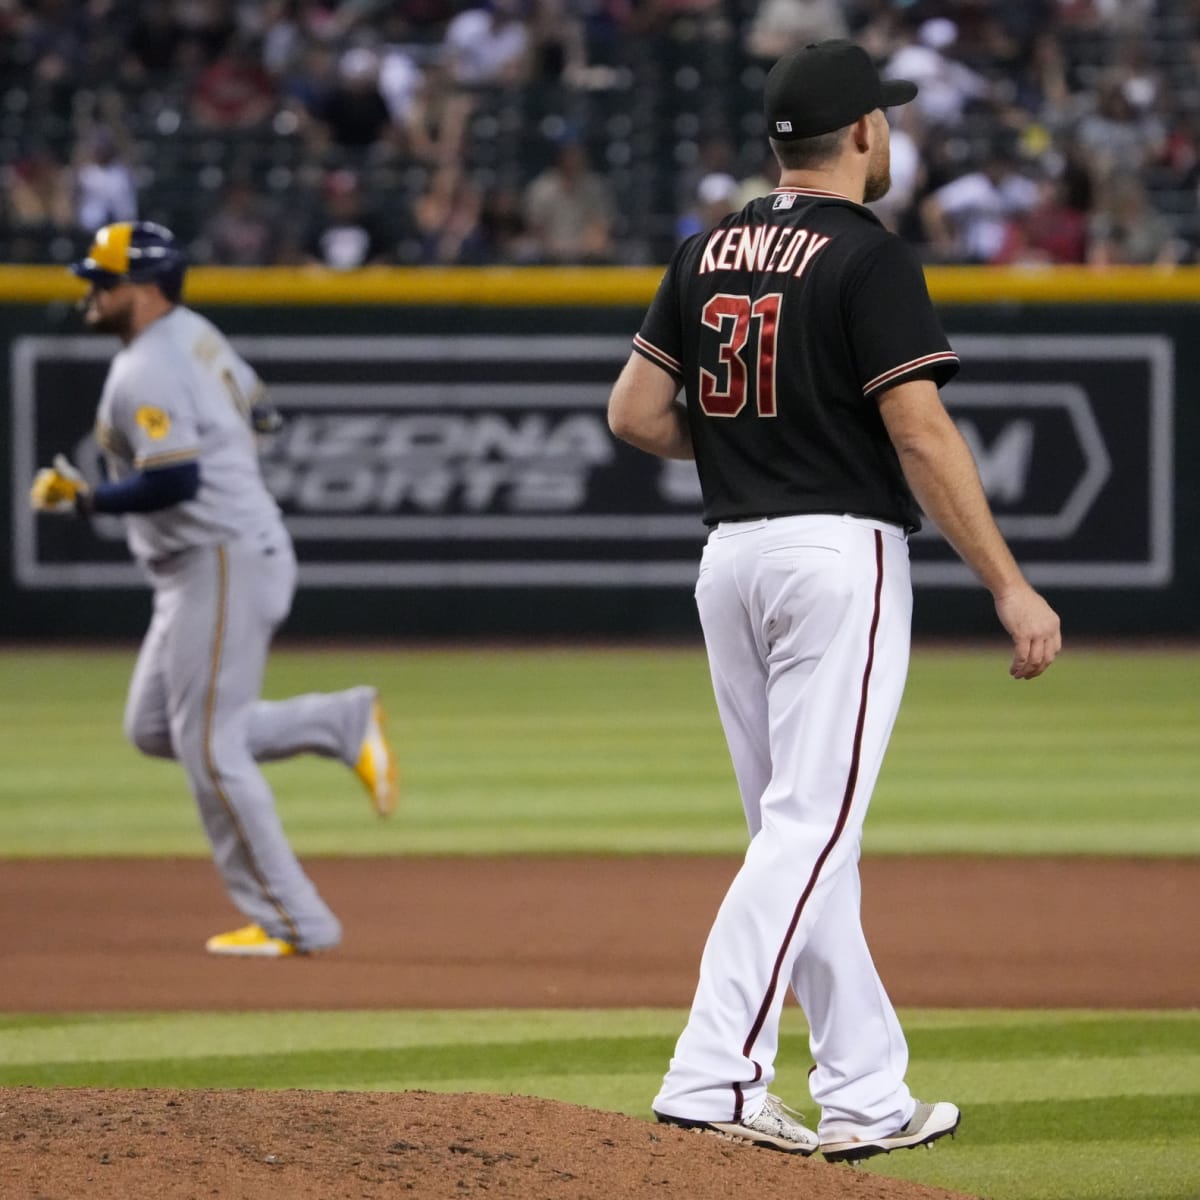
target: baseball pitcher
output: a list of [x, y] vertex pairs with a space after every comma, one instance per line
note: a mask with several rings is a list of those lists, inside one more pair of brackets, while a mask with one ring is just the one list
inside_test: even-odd
[[[924, 509], [989, 589], [1014, 646], [1011, 674], [1027, 680], [1046, 670], [1060, 649], [1058, 617], [1024, 579], [993, 521], [973, 460], [937, 395], [959, 364], [935, 316], [915, 254], [865, 207], [889, 188], [889, 126], [883, 108], [913, 99], [915, 84], [881, 80], [867, 52], [849, 42], [832, 40], [788, 54], [770, 69], [764, 90], [768, 130], [783, 171], [779, 187], [679, 246], [609, 400], [610, 426], [618, 436], [655, 455], [696, 460], [710, 533], [700, 563], [696, 597], [715, 693], [751, 835], [749, 849], [711, 927], [692, 1009], [653, 1107], [661, 1122], [719, 1132], [777, 1150], [848, 1161], [930, 1142], [955, 1130], [961, 1117], [955, 1104], [919, 1102], [906, 1086], [905, 1037], [869, 954], [860, 920], [858, 863], [864, 818], [898, 708], [907, 671], [912, 603], [907, 539]], [[771, 1094], [782, 1005], [790, 985], [808, 1018], [814, 1067], [808, 1081], [821, 1115], [815, 1131]], [[937, 903], [936, 897], [897, 897], [896, 905]]]

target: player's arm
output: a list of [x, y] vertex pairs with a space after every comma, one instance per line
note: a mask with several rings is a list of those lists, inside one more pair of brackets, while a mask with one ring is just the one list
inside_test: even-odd
[[998, 617], [1014, 641], [1014, 656], [1009, 672], [1018, 680], [1037, 677], [1052, 663], [1062, 647], [1058, 616], [1024, 578], [994, 520], [971, 451], [941, 402], [934, 382], [918, 378], [884, 391], [879, 398], [880, 412], [906, 479], [920, 506], [993, 595]]
[[608, 424], [615, 436], [649, 453], [670, 459], [692, 459], [694, 455], [685, 406], [677, 400], [678, 382], [676, 378], [635, 351], [630, 356], [612, 390], [608, 405]]
[[53, 466], [38, 471], [30, 491], [30, 504], [35, 511], [62, 514], [152, 512], [167, 508], [193, 498], [200, 488], [199, 464], [194, 460], [139, 470], [119, 481], [103, 483], [93, 488], [78, 469], [61, 454], [55, 457]]
[[76, 509], [82, 513], [149, 513], [163, 510], [194, 498], [199, 489], [201, 479], [198, 461], [194, 459], [178, 463], [141, 469], [118, 481], [103, 483], [90, 490], [82, 492], [76, 497]]

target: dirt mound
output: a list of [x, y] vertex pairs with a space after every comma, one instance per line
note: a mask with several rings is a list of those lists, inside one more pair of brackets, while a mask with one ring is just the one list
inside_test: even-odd
[[643, 1200], [803, 1196], [808, 1200], [968, 1200], [953, 1193], [769, 1152], [613, 1114], [551, 1101], [515, 1096], [289, 1091], [194, 1091], [0, 1088], [0, 1194], [11, 1200], [202, 1200], [370, 1200], [401, 1197], [423, 1200], [500, 1195], [515, 1200]]

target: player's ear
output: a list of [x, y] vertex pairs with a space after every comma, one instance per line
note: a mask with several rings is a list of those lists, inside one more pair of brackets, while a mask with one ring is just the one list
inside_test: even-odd
[[858, 119], [850, 128], [850, 135], [853, 146], [860, 153], [868, 153], [875, 138], [875, 132], [871, 126], [871, 114], [868, 113]]

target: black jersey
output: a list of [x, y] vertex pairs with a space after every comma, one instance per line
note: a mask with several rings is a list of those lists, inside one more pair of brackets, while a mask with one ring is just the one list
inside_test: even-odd
[[783, 186], [724, 219], [714, 230], [689, 239], [678, 248], [633, 344], [635, 350], [682, 381], [707, 522], [810, 513], [851, 513], [919, 529], [919, 510], [906, 483], [877, 406], [879, 392], [904, 380], [925, 377], [942, 386], [959, 367], [934, 311], [916, 254], [902, 239], [887, 231], [866, 207], [830, 193]]

